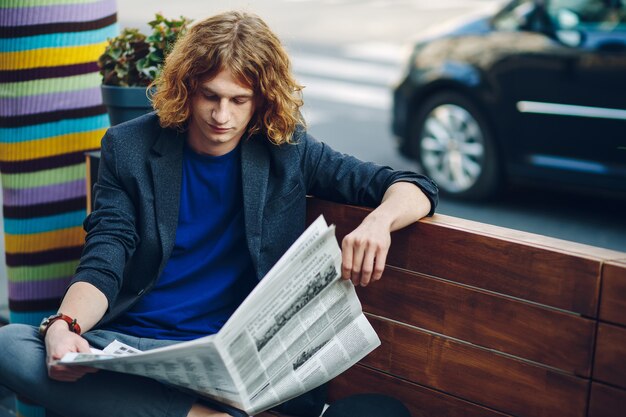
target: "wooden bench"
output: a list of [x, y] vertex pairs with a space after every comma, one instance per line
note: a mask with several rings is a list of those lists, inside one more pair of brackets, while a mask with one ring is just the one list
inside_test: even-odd
[[[385, 393], [401, 399], [411, 410], [413, 417], [583, 417], [622, 417], [626, 415], [626, 254], [437, 214], [393, 234], [384, 278], [379, 283], [357, 290], [365, 312], [381, 338], [382, 346], [330, 384], [330, 401], [356, 393], [369, 392]], [[370, 209], [332, 203], [312, 198], [308, 204], [309, 223], [323, 213], [328, 222], [336, 224], [339, 241], [362, 221]], [[98, 153], [87, 155], [89, 191], [97, 174]]]
[[[411, 410], [413, 417], [506, 416], [529, 417], [622, 417], [626, 415], [626, 254], [436, 214], [394, 234], [385, 273], [381, 282], [357, 290], [365, 312], [381, 339], [382, 345], [357, 365], [330, 383], [331, 401], [360, 392], [385, 393], [401, 399]], [[336, 225], [339, 241], [359, 224], [370, 210], [312, 199], [309, 203], [309, 222], [323, 213], [327, 221]]]

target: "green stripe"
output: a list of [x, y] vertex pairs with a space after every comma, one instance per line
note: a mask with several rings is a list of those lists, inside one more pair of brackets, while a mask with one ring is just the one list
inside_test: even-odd
[[80, 75], [65, 77], [35, 80], [2, 84], [0, 87], [0, 98], [10, 98], [69, 91], [77, 90], [97, 86], [101, 84], [101, 76], [98, 72]]
[[2, 0], [0, 3], [0, 8], [20, 8], [27, 7], [48, 6], [52, 5], [75, 4], [79, 4], [94, 3], [100, 0]]
[[14, 189], [21, 189], [44, 186], [55, 184], [60, 184], [85, 178], [85, 163], [75, 165], [36, 172], [32, 173], [12, 174], [2, 174], [2, 183], [5, 188]]
[[72, 276], [74, 274], [79, 262], [78, 260], [73, 260], [65, 262], [36, 266], [7, 267], [7, 275], [9, 282], [18, 282], [41, 281], [55, 279], [62, 277]]

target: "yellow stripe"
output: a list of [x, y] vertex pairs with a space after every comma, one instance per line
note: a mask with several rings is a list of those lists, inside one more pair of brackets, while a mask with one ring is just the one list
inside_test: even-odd
[[81, 226], [54, 231], [25, 235], [17, 235], [5, 234], [5, 238], [6, 252], [10, 254], [25, 253], [30, 253], [56, 249], [64, 247], [70, 247], [79, 246], [84, 244], [85, 233]]
[[13, 70], [42, 67], [47, 67], [76, 64], [96, 61], [104, 51], [107, 42], [103, 42], [97, 44], [68, 47], [46, 48], [24, 51], [0, 53], [0, 70]]
[[91, 131], [78, 133], [73, 133], [44, 139], [15, 143], [0, 143], [0, 161], [17, 161], [41, 158], [85, 150], [99, 148], [101, 140], [107, 129], [99, 129]]

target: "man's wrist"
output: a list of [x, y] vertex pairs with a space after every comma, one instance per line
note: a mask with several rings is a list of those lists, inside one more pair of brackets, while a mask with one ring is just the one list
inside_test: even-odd
[[364, 224], [372, 223], [374, 225], [387, 229], [391, 232], [392, 227], [394, 218], [387, 213], [383, 209], [375, 208], [368, 216], [367, 215], [363, 221]]
[[45, 339], [46, 333], [54, 326], [59, 327], [62, 325], [56, 322], [62, 322], [66, 329], [71, 332], [81, 335], [81, 328], [78, 324], [76, 320], [66, 315], [61, 313], [56, 314], [43, 319], [40, 325], [39, 330], [39, 334], [42, 339]]
[[49, 334], [51, 334], [59, 332], [70, 332], [68, 325], [61, 321], [56, 321], [51, 324], [48, 327], [45, 333], [42, 337], [45, 339], [45, 337]]

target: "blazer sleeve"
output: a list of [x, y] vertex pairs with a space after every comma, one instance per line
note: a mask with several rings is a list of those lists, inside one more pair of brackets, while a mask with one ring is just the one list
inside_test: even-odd
[[409, 171], [397, 171], [387, 166], [383, 166], [368, 162], [364, 162], [352, 156], [335, 151], [326, 144], [319, 142], [307, 133], [301, 132], [297, 141], [297, 145], [300, 151], [301, 167], [306, 183], [307, 193], [325, 199], [342, 203], [375, 207], [381, 202], [385, 192], [390, 185], [396, 182], [408, 182], [412, 183], [421, 189], [430, 201], [431, 207], [429, 215], [433, 214], [438, 202], [438, 189], [435, 183], [425, 176]]
[[120, 178], [114, 138], [109, 129], [102, 141], [101, 157], [99, 168], [98, 179], [94, 187], [94, 211], [85, 219], [83, 226], [87, 233], [82, 256], [72, 283], [80, 281], [89, 282], [105, 294], [110, 306], [113, 306], [122, 285], [124, 266], [137, 246], [139, 238], [135, 228], [136, 211], [133, 203]]

